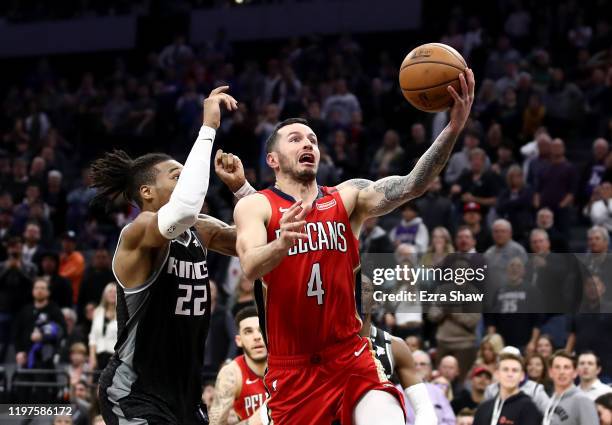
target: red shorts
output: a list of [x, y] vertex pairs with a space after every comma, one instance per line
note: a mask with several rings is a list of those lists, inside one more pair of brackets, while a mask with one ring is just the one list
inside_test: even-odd
[[267, 402], [269, 422], [274, 425], [328, 425], [339, 420], [342, 425], [352, 425], [353, 411], [361, 397], [371, 390], [379, 390], [387, 392], [396, 397], [404, 411], [404, 401], [401, 393], [387, 379], [380, 364], [375, 358], [368, 339], [356, 336], [348, 340], [330, 347], [318, 353], [305, 356], [268, 356], [268, 369], [264, 381], [270, 396]]

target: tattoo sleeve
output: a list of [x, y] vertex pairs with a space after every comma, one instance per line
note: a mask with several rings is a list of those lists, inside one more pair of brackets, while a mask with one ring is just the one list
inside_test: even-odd
[[233, 367], [227, 366], [222, 368], [218, 375], [215, 386], [215, 396], [209, 412], [209, 417], [210, 425], [226, 425], [230, 411], [234, 401], [238, 377]]
[[391, 211], [407, 201], [423, 194], [431, 183], [440, 173], [446, 164], [454, 147], [458, 134], [451, 131], [447, 126], [418, 161], [413, 170], [407, 176], [390, 176], [374, 182], [361, 179], [351, 180], [345, 183], [360, 190], [359, 197], [365, 200], [367, 216], [377, 216], [385, 214]]

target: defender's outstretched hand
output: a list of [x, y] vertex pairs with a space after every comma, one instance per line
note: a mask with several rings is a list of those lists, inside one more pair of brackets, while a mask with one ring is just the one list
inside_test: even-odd
[[230, 153], [226, 153], [219, 149], [216, 153], [214, 162], [216, 174], [227, 187], [234, 193], [243, 186], [246, 181], [243, 165], [239, 157]]
[[450, 126], [452, 131], [459, 132], [462, 130], [469, 116], [474, 98], [475, 80], [473, 72], [470, 68], [466, 68], [464, 73], [460, 74], [459, 77], [461, 88], [461, 95], [451, 86], [448, 86], [448, 92], [452, 95], [454, 102], [450, 112]]
[[205, 99], [203, 103], [203, 124], [216, 130], [220, 125], [221, 110], [220, 106], [222, 102], [228, 111], [233, 111], [237, 109], [237, 101], [230, 95], [224, 92], [229, 89], [229, 86], [221, 86], [212, 90], [208, 98]]

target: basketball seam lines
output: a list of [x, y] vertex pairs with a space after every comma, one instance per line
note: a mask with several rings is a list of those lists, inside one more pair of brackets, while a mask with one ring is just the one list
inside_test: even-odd
[[467, 67], [467, 63], [466, 63], [464, 58], [456, 54], [451, 50], [446, 47], [443, 43], [431, 43], [442, 48], [450, 53], [455, 57], [458, 59]]
[[464, 69], [442, 61], [421, 61], [423, 62], [411, 63], [410, 63], [400, 68], [400, 74], [403, 69], [413, 65], [430, 63], [435, 64], [440, 64], [449, 66], [459, 70], [463, 72], [465, 70]]
[[454, 78], [445, 82], [437, 84], [437, 85], [420, 88], [410, 89], [406, 89], [400, 86], [403, 91], [411, 92], [414, 91], [421, 91], [439, 87], [452, 82], [456, 80], [458, 80], [458, 78]]

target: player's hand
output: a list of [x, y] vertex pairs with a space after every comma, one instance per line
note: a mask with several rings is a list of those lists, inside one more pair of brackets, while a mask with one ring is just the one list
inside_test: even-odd
[[254, 412], [248, 419], [246, 422], [246, 425], [263, 425], [263, 423], [261, 419], [261, 407], [254, 411]]
[[470, 68], [466, 68], [464, 73], [460, 74], [459, 77], [461, 88], [461, 95], [451, 86], [446, 87], [454, 100], [454, 102], [450, 112], [450, 121], [449, 126], [453, 132], [460, 132], [463, 128], [469, 116], [474, 98], [475, 81], [473, 72]]
[[245, 184], [246, 180], [244, 169], [241, 161], [239, 157], [230, 153], [224, 153], [220, 148], [216, 153], [214, 162], [216, 174], [221, 180], [233, 193], [240, 189]]
[[295, 244], [298, 239], [307, 240], [307, 235], [302, 232], [306, 223], [305, 218], [309, 211], [309, 208], [304, 208], [302, 205], [302, 201], [297, 201], [288, 209], [284, 212], [282, 217], [279, 222], [280, 231], [280, 235], [278, 240], [283, 249], [289, 249]]
[[205, 99], [203, 103], [203, 124], [214, 129], [218, 129], [220, 125], [221, 109], [221, 104], [223, 104], [228, 111], [233, 111], [237, 109], [237, 102], [233, 97], [226, 93], [224, 93], [230, 86], [221, 86], [212, 90], [208, 98]]

